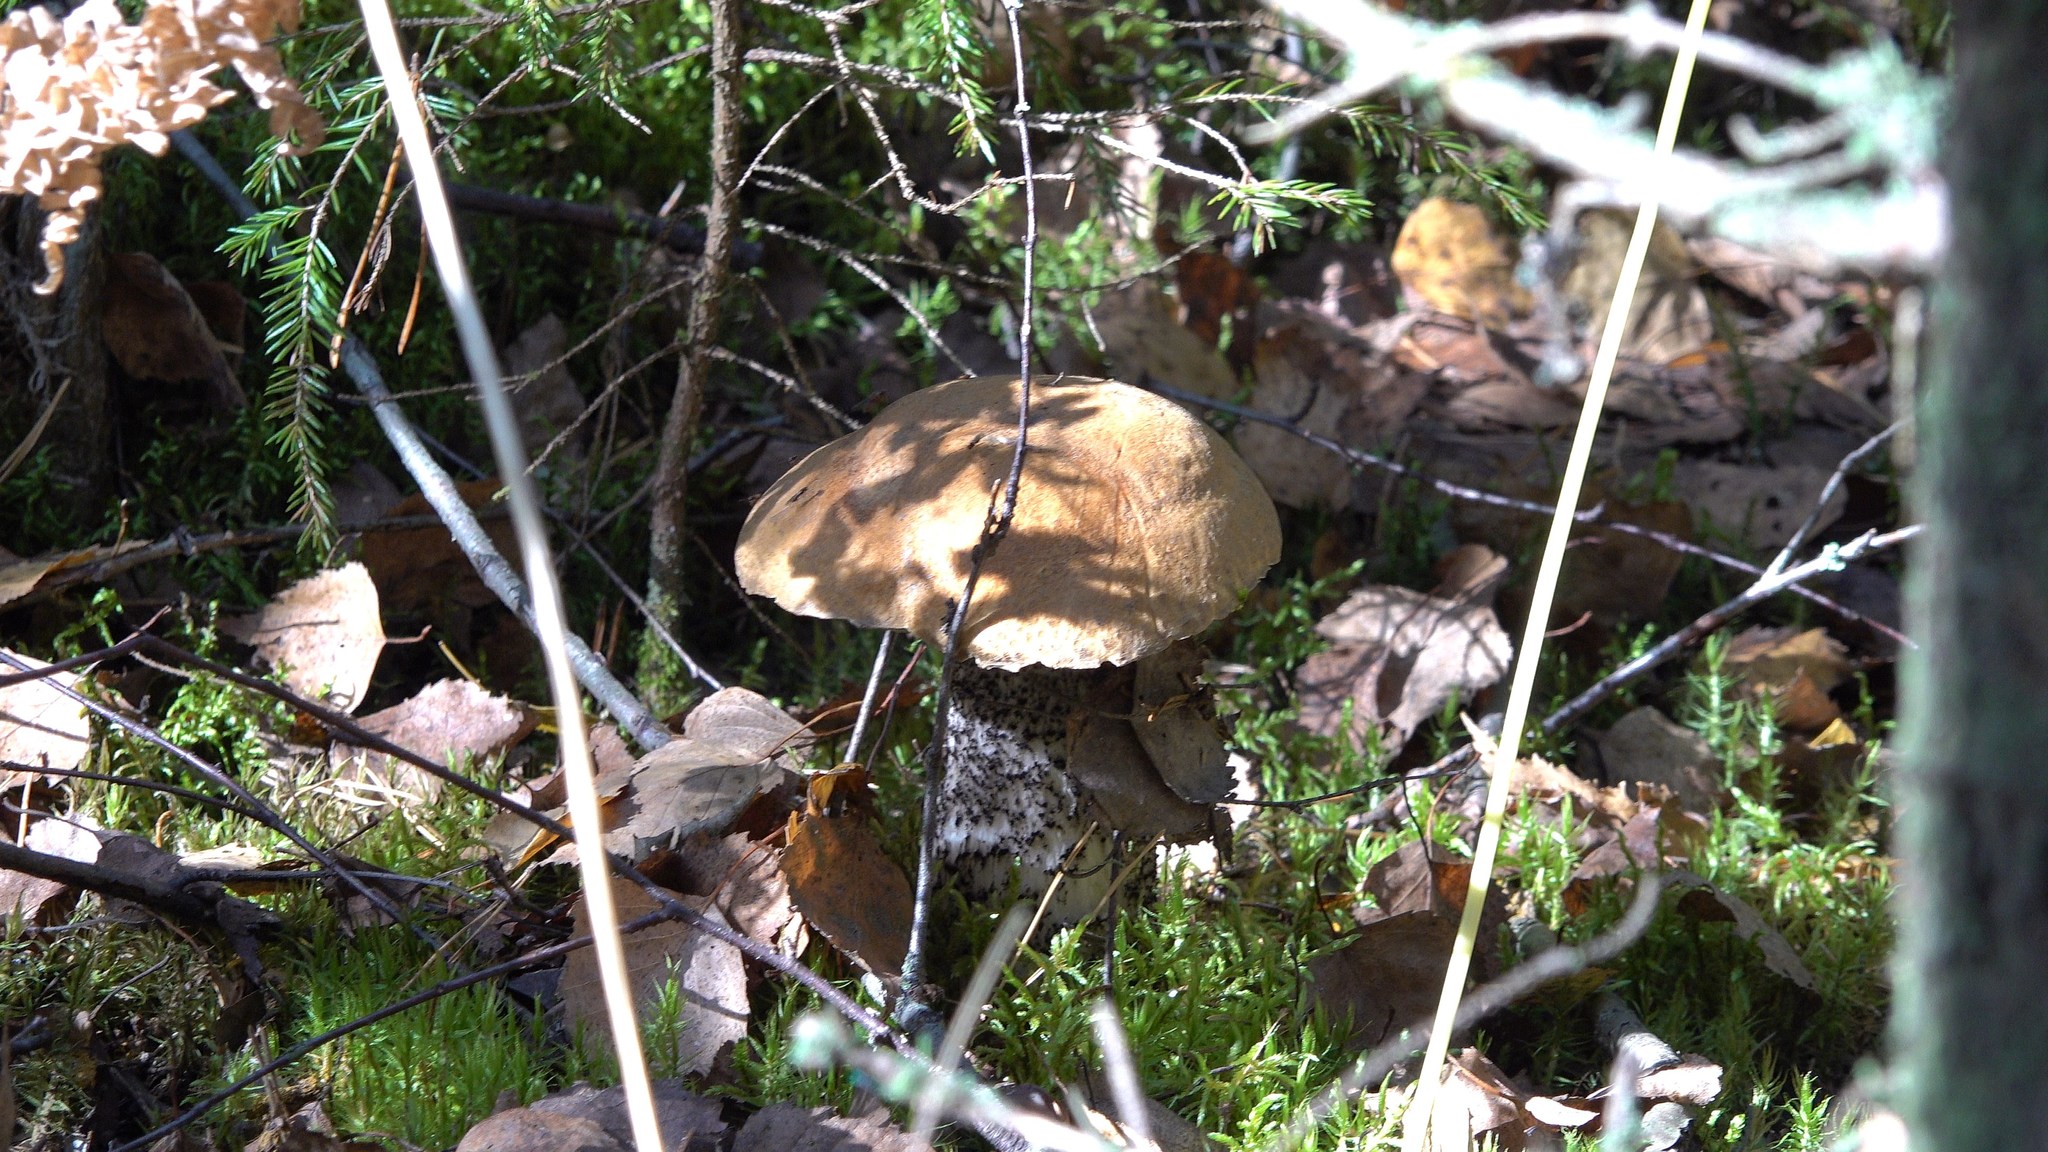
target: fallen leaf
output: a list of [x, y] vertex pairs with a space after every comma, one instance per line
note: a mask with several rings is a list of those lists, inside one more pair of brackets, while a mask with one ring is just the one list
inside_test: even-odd
[[[788, 879], [790, 899], [804, 919], [838, 949], [870, 972], [887, 979], [898, 976], [908, 945], [912, 908], [911, 885], [905, 873], [882, 850], [869, 826], [865, 803], [847, 805], [843, 814], [831, 815], [830, 791], [839, 785], [832, 777], [814, 778], [804, 812], [790, 816], [781, 864]], [[864, 773], [850, 789], [866, 790]]]
[[1371, 1046], [1432, 1015], [1442, 990], [1444, 967], [1457, 934], [1457, 918], [1430, 912], [1412, 912], [1367, 923], [1343, 948], [1308, 961], [1309, 997], [1316, 1009], [1336, 1026], [1347, 1031], [1355, 1043]]
[[1679, 462], [1673, 479], [1677, 497], [1691, 508], [1703, 531], [1714, 532], [1758, 550], [1779, 549], [1818, 506], [1822, 510], [1811, 532], [1820, 533], [1839, 519], [1846, 507], [1846, 493], [1838, 489], [1823, 506], [1818, 500], [1830, 477], [1831, 470], [1810, 465], [1760, 466], [1686, 460]]
[[[633, 1146], [623, 1087], [600, 1089], [579, 1083], [523, 1106], [500, 1110], [473, 1127], [458, 1144], [455, 1152], [625, 1152]], [[714, 1152], [722, 1145], [727, 1126], [722, 1118], [719, 1101], [693, 1093], [676, 1080], [654, 1080], [650, 1086], [664, 1147], [672, 1152]]]
[[1522, 1101], [1523, 1110], [1535, 1121], [1548, 1127], [1563, 1130], [1583, 1127], [1601, 1119], [1601, 1112], [1596, 1108], [1581, 1107], [1567, 1100], [1535, 1094]]
[[[1661, 364], [1696, 350], [1714, 338], [1708, 301], [1699, 285], [1699, 271], [1678, 234], [1660, 222], [1653, 233], [1629, 313], [1620, 354], [1626, 358]], [[1576, 223], [1576, 253], [1562, 286], [1563, 294], [1585, 318], [1586, 328], [1595, 340], [1603, 330], [1634, 225], [1634, 215], [1596, 209], [1579, 214]]]
[[1193, 645], [1178, 644], [1133, 665], [1131, 727], [1165, 785], [1186, 801], [1200, 805], [1213, 804], [1231, 793], [1234, 780], [1206, 687], [1201, 683], [1203, 656]]
[[108, 253], [102, 312], [102, 338], [120, 369], [136, 381], [178, 382], [204, 381], [212, 404], [223, 411], [237, 411], [248, 403], [208, 322], [182, 284], [149, 253]]
[[[1656, 617], [1685, 558], [1681, 553], [1651, 539], [1596, 525], [1586, 525], [1576, 529], [1560, 575], [1554, 619], [1569, 622], [1587, 613], [1604, 628], [1611, 628], [1626, 620], [1643, 621]], [[1607, 519], [1659, 531], [1685, 541], [1692, 537], [1692, 514], [1684, 504], [1675, 501], [1633, 505], [1607, 500]], [[1603, 497], [1590, 491], [1583, 502], [1589, 506]]]
[[1333, 319], [1357, 326], [1392, 316], [1397, 312], [1399, 287], [1384, 250], [1371, 245], [1336, 241], [1324, 236], [1309, 240], [1300, 253], [1277, 264], [1267, 279], [1274, 293], [1302, 300]]
[[1066, 772], [1095, 806], [1109, 827], [1143, 841], [1159, 835], [1178, 843], [1201, 838], [1209, 832], [1209, 807], [1189, 802], [1166, 785], [1131, 723], [1121, 716], [1084, 709], [1075, 713], [1068, 728]]
[[1520, 1146], [1521, 1096], [1503, 1072], [1476, 1049], [1467, 1047], [1448, 1060], [1443, 1070], [1441, 1085], [1430, 1119], [1431, 1144], [1440, 1149], [1476, 1147], [1481, 1136], [1493, 1136], [1492, 1142], [1510, 1146]]
[[760, 942], [775, 946], [796, 914], [778, 851], [741, 833], [721, 837], [699, 836], [687, 841], [676, 851], [677, 863], [684, 879], [683, 891], [691, 895], [709, 898], [735, 929]]
[[725, 832], [753, 800], [778, 785], [785, 769], [775, 758], [763, 758], [754, 748], [740, 748], [683, 736], [643, 756], [633, 768], [629, 790], [614, 802], [613, 813], [620, 823], [605, 832], [606, 849], [637, 859], [651, 851], [705, 832]]
[[1840, 718], [1840, 710], [1827, 695], [1847, 680], [1851, 668], [1844, 646], [1821, 628], [1807, 629], [1754, 627], [1732, 638], [1723, 656], [1722, 670], [1753, 694], [1772, 698], [1780, 724], [1801, 732], [1818, 732]]
[[1183, 326], [1210, 347], [1219, 347], [1223, 318], [1230, 317], [1240, 322], [1247, 320], [1258, 301], [1257, 285], [1246, 272], [1226, 255], [1198, 250], [1184, 253], [1176, 265], [1176, 284], [1184, 313]]
[[1686, 240], [1690, 255], [1712, 276], [1753, 299], [1795, 318], [1816, 306], [1826, 304], [1840, 294], [1832, 284], [1774, 256], [1717, 237], [1703, 236]]
[[697, 704], [685, 718], [683, 734], [686, 738], [716, 742], [751, 754], [762, 759], [787, 752], [800, 751], [810, 746], [812, 739], [803, 725], [759, 693], [738, 687], [719, 690]]
[[1525, 380], [1490, 380], [1462, 388], [1445, 403], [1445, 414], [1459, 431], [1483, 433], [1509, 429], [1543, 430], [1573, 426], [1579, 418], [1580, 406], [1569, 399], [1568, 394], [1560, 390], [1540, 387]]
[[1700, 919], [1724, 920], [1733, 923], [1737, 935], [1756, 944], [1762, 952], [1767, 968], [1807, 991], [1818, 991], [1819, 983], [1786, 939], [1746, 902], [1726, 892], [1697, 874], [1684, 870], [1671, 870], [1664, 873], [1665, 882], [1688, 890], [1679, 903], [1679, 910]]
[[[1372, 446], [1394, 438], [1429, 388], [1429, 378], [1398, 366], [1366, 339], [1310, 309], [1285, 301], [1260, 308], [1261, 333], [1252, 358], [1255, 384], [1249, 405], [1256, 410], [1290, 418], [1297, 429], [1349, 444]], [[1297, 507], [1320, 504], [1336, 510], [1348, 507], [1356, 496], [1350, 464], [1333, 453], [1309, 449], [1295, 432], [1256, 421], [1245, 421], [1233, 432], [1234, 445], [1277, 503]]]
[[[654, 1020], [666, 984], [677, 984], [676, 1067], [685, 1075], [703, 1075], [725, 1049], [744, 1037], [750, 1013], [743, 957], [736, 947], [671, 919], [624, 936], [625, 960], [639, 1021]], [[607, 1044], [610, 1034], [604, 995], [592, 948], [574, 951], [563, 967], [559, 988], [564, 1026], [573, 1036], [581, 1029], [588, 1043]], [[657, 910], [661, 905], [637, 885], [614, 878], [612, 882], [618, 917], [622, 924]], [[723, 924], [723, 916], [702, 897], [678, 896], [679, 901]], [[580, 935], [591, 932], [587, 906], [577, 903], [574, 931]]]
[[[364, 533], [360, 554], [382, 597], [386, 609], [395, 619], [427, 618], [445, 633], [454, 629], [446, 622], [461, 615], [463, 632], [467, 630], [466, 613], [498, 603], [446, 529], [437, 525], [413, 528], [381, 529]], [[504, 507], [495, 500], [501, 486], [496, 480], [486, 479], [457, 484], [458, 495], [477, 515], [489, 539], [503, 556], [518, 556], [517, 542]], [[412, 495], [381, 511], [384, 516], [394, 518], [434, 514], [423, 495]]]
[[1596, 741], [1605, 775], [1609, 780], [1649, 782], [1669, 788], [1683, 806], [1701, 814], [1716, 811], [1724, 794], [1720, 784], [1720, 763], [1702, 737], [1668, 719], [1654, 707], [1643, 706], [1627, 714]]
[[1439, 311], [1472, 319], [1492, 328], [1504, 327], [1515, 314], [1528, 310], [1528, 295], [1514, 282], [1515, 259], [1479, 207], [1432, 197], [1422, 202], [1403, 224], [1390, 261], [1406, 292]]
[[[586, 403], [567, 367], [568, 331], [561, 318], [551, 310], [517, 336], [502, 352], [503, 371], [520, 420], [521, 437], [529, 454], [539, 454], [584, 412]], [[557, 449], [553, 459], [575, 462], [583, 459], [582, 439], [573, 435]]]
[[305, 578], [279, 593], [260, 612], [227, 622], [226, 631], [253, 647], [271, 667], [281, 670], [285, 684], [300, 695], [325, 699], [343, 711], [352, 711], [364, 701], [385, 638], [380, 615], [378, 589], [363, 563], [353, 563]]
[[1209, 398], [1228, 398], [1237, 390], [1237, 376], [1214, 346], [1180, 323], [1173, 304], [1155, 285], [1140, 280], [1118, 291], [1106, 293], [1092, 313], [1102, 344], [1105, 364], [1117, 378], [1142, 385], [1149, 378]]
[[[77, 771], [83, 763], [90, 747], [90, 725], [84, 705], [60, 693], [55, 685], [73, 689], [79, 678], [71, 672], [60, 672], [0, 689], [0, 792], [17, 789], [28, 780], [42, 778], [35, 770], [43, 767]], [[8, 650], [7, 655], [32, 671], [48, 667], [48, 663]], [[16, 669], [0, 664], [0, 672], [16, 675]]]
[[733, 1144], [731, 1152], [910, 1152], [922, 1146], [891, 1119], [887, 1108], [877, 1105], [856, 1117], [841, 1116], [830, 1107], [802, 1108], [786, 1102], [777, 1102], [755, 1113], [742, 1127]]
[[[504, 751], [532, 732], [537, 721], [525, 705], [491, 693], [468, 680], [446, 679], [428, 685], [406, 701], [361, 718], [359, 722], [368, 731], [432, 761], [456, 768], [464, 760], [475, 762]], [[336, 779], [369, 786], [361, 790], [388, 802], [430, 802], [440, 795], [444, 781], [391, 756], [338, 740], [335, 747]]]
[[1490, 605], [1482, 598], [1451, 599], [1390, 585], [1370, 585], [1357, 589], [1334, 611], [1317, 623], [1316, 632], [1334, 644], [1329, 650], [1310, 657], [1296, 672], [1301, 723], [1312, 731], [1334, 736], [1347, 699], [1352, 705], [1352, 737], [1362, 745], [1371, 726], [1383, 725], [1388, 749], [1398, 748], [1421, 723], [1435, 716], [1454, 693], [1465, 699], [1497, 682], [1506, 673], [1513, 647]]
[[147, 541], [127, 541], [117, 545], [58, 551], [30, 558], [21, 558], [0, 551], [0, 606], [20, 599], [35, 591], [44, 579], [52, 574], [113, 558], [130, 551], [149, 546]]

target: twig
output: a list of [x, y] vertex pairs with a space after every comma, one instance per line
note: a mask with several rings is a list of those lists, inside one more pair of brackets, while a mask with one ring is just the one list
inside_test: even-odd
[[218, 882], [195, 876], [174, 860], [161, 869], [134, 873], [25, 848], [0, 838], [0, 867], [132, 902], [175, 919], [246, 935], [252, 930], [281, 924], [276, 915], [254, 904], [234, 897]]
[[[106, 723], [173, 756], [202, 777], [227, 791], [265, 826], [285, 837], [319, 864], [341, 876], [347, 884], [394, 923], [407, 924], [414, 933], [437, 948], [440, 942], [405, 915], [381, 893], [364, 883], [328, 853], [313, 844], [288, 821], [227, 774], [159, 734], [154, 729], [92, 699], [56, 679], [44, 679], [48, 688], [83, 706]], [[33, 669], [14, 655], [0, 649], [0, 662], [19, 671], [38, 673], [38, 678], [48, 678], [50, 671]], [[146, 649], [155, 638], [143, 636], [136, 647]]]
[[[342, 368], [370, 404], [375, 418], [428, 502], [485, 584], [530, 631], [540, 631], [527, 585], [495, 547], [444, 471], [436, 464], [391, 394], [372, 355], [360, 338], [351, 333], [342, 340], [339, 359]], [[569, 658], [577, 680], [644, 750], [667, 744], [672, 736], [620, 682], [579, 637], [567, 635]], [[181, 154], [203, 174], [245, 219], [258, 210], [201, 143], [183, 132], [172, 134]]]
[[688, 473], [686, 465], [702, 409], [710, 351], [718, 339], [727, 270], [737, 224], [738, 134], [741, 122], [740, 94], [741, 56], [737, 0], [710, 0], [712, 115], [710, 139], [710, 195], [706, 210], [704, 257], [688, 305], [688, 346], [681, 357], [675, 390], [664, 420], [650, 491], [650, 533], [646, 599], [650, 619], [664, 629], [679, 627], [687, 597], [683, 571]]
[[[1510, 497], [1436, 478], [1421, 470], [1367, 450], [1356, 448], [1302, 428], [1289, 418], [1179, 389], [1145, 374], [1137, 383], [1163, 396], [1275, 427], [1343, 458], [1355, 467], [1370, 467], [1423, 484], [1450, 498], [1546, 517], [1554, 515], [1554, 505]], [[1577, 522], [1648, 540], [1675, 552], [1695, 556], [1756, 578], [1766, 571], [1762, 567], [1664, 532], [1624, 521], [1607, 518], [1604, 503], [1574, 513]], [[1918, 647], [1910, 638], [1881, 622], [1801, 585], [1791, 585], [1786, 589], [1850, 621], [1860, 623], [1909, 648]]]
[[1613, 692], [1713, 632], [1750, 607], [1812, 576], [1840, 570], [1845, 563], [1867, 554], [1900, 544], [1920, 534], [1923, 526], [1914, 524], [1881, 534], [1870, 531], [1844, 544], [1828, 544], [1817, 557], [1772, 576], [1763, 576], [1737, 596], [1706, 613], [1645, 652], [1622, 665], [1545, 718], [1541, 727], [1553, 732], [1578, 719]]
[[1761, 575], [1766, 578], [1782, 572], [1816, 528], [1828, 504], [1844, 483], [1849, 473], [1901, 431], [1904, 422], [1896, 422], [1869, 439], [1842, 459], [1815, 500], [1814, 505], [1804, 520]]
[[[655, 242], [681, 255], [697, 256], [706, 252], [706, 230], [683, 222], [666, 219], [642, 212], [523, 195], [452, 182], [448, 187], [451, 204], [465, 211], [561, 225], [627, 238]], [[744, 269], [758, 265], [762, 253], [757, 243], [741, 241], [729, 245], [728, 260]]]
[[[1655, 874], [1644, 874], [1629, 910], [1609, 931], [1584, 944], [1559, 947], [1545, 951], [1464, 997], [1452, 1031], [1467, 1028], [1550, 982], [1619, 956], [1646, 932], [1657, 912], [1663, 884]], [[1264, 1152], [1287, 1152], [1304, 1141], [1342, 1102], [1383, 1078], [1423, 1047], [1429, 1037], [1433, 1022], [1427, 1019], [1417, 1021], [1361, 1058], [1293, 1118]]]
[[880, 639], [870, 678], [865, 688], [843, 758], [847, 762], [856, 761], [873, 711], [893, 643], [895, 632], [891, 630], [885, 630]]
[[[526, 583], [493, 544], [445, 471], [435, 462], [413, 426], [386, 388], [379, 370], [361, 339], [351, 335], [343, 341], [341, 366], [372, 405], [372, 413], [422, 493], [483, 581], [531, 632], [539, 630], [533, 602]], [[587, 644], [572, 633], [567, 636], [568, 653], [577, 680], [643, 749], [659, 748], [673, 736], [617, 678]]]

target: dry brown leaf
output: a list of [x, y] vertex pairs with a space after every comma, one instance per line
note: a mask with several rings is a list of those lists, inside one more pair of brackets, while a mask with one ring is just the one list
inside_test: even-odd
[[1307, 302], [1327, 317], [1356, 326], [1390, 317], [1397, 313], [1399, 289], [1384, 249], [1371, 245], [1336, 241], [1325, 236], [1309, 240], [1297, 256], [1279, 261], [1267, 279], [1274, 293]]
[[1763, 954], [1766, 967], [1807, 991], [1819, 991], [1818, 981], [1782, 934], [1772, 927], [1755, 908], [1696, 874], [1685, 870], [1671, 870], [1664, 874], [1665, 882], [1689, 890], [1679, 903], [1679, 910], [1700, 919], [1723, 920], [1733, 923], [1736, 934], [1755, 943]]
[[0, 553], [0, 605], [8, 604], [32, 593], [47, 576], [67, 569], [97, 563], [149, 545], [147, 541], [128, 541], [121, 544], [47, 553], [31, 558], [18, 558], [9, 553]]
[[[444, 526], [384, 529], [364, 533], [360, 555], [380, 591], [386, 609], [396, 618], [447, 616], [452, 610], [474, 610], [498, 603]], [[478, 516], [487, 536], [504, 556], [519, 554], [509, 519], [495, 499], [501, 486], [495, 480], [485, 479], [457, 484], [458, 495]], [[381, 512], [393, 518], [434, 514], [423, 496], [413, 494]]]
[[810, 746], [811, 738], [802, 724], [761, 695], [748, 689], [735, 687], [720, 690], [697, 704], [685, 718], [683, 734], [686, 738], [714, 742], [744, 751], [763, 759], [786, 752], [800, 751]]
[[749, 937], [772, 946], [785, 939], [784, 933], [795, 915], [779, 852], [765, 844], [738, 833], [722, 837], [699, 836], [683, 844], [675, 854], [687, 894], [710, 898], [733, 927]]
[[1218, 347], [1222, 331], [1222, 321], [1226, 316], [1242, 322], [1248, 319], [1259, 300], [1256, 282], [1229, 257], [1217, 253], [1196, 250], [1184, 253], [1176, 265], [1176, 284], [1184, 313], [1183, 326], [1210, 347]]
[[1703, 236], [1686, 241], [1690, 256], [1715, 278], [1759, 302], [1773, 307], [1789, 316], [1797, 317], [1818, 305], [1826, 304], [1840, 294], [1834, 285], [1776, 257], [1717, 237]]
[[1432, 912], [1413, 912], [1382, 919], [1363, 926], [1357, 936], [1337, 951], [1308, 961], [1310, 1003], [1360, 1044], [1375, 1045], [1432, 1014], [1442, 989], [1444, 967], [1457, 934], [1457, 918]]
[[[1554, 619], [1569, 622], [1588, 612], [1602, 627], [1612, 627], [1624, 621], [1653, 619], [1660, 610], [1685, 556], [1655, 541], [1590, 524], [1576, 530], [1560, 576]], [[1674, 502], [1629, 505], [1609, 499], [1607, 519], [1667, 533], [1684, 541], [1692, 537], [1692, 516], [1685, 504]], [[1589, 506], [1603, 498], [1597, 493], [1588, 493], [1583, 503]]]
[[1702, 737], [1668, 719], [1654, 707], [1645, 706], [1628, 713], [1596, 741], [1605, 775], [1609, 780], [1647, 782], [1669, 788], [1685, 807], [1701, 814], [1716, 811], [1724, 794], [1720, 784], [1720, 764]]
[[[1282, 301], [1260, 308], [1261, 334], [1252, 358], [1255, 381], [1250, 407], [1290, 418], [1298, 429], [1349, 444], [1371, 446], [1396, 436], [1430, 386], [1427, 377], [1404, 370], [1361, 335], [1296, 302]], [[1245, 421], [1234, 432], [1234, 444], [1275, 501], [1293, 507], [1322, 504], [1336, 510], [1349, 506], [1355, 496], [1351, 467], [1335, 454], [1309, 449], [1296, 433], [1257, 421]]]
[[1236, 375], [1211, 341], [1206, 342], [1179, 321], [1173, 302], [1151, 283], [1141, 280], [1113, 293], [1106, 293], [1093, 311], [1095, 328], [1102, 342], [1105, 365], [1117, 378], [1141, 384], [1147, 377], [1205, 397], [1228, 398], [1237, 388]]
[[[1707, 299], [1699, 284], [1699, 272], [1679, 235], [1661, 222], [1654, 231], [1630, 311], [1620, 354], [1625, 358], [1662, 364], [1700, 348], [1714, 337]], [[1577, 253], [1563, 283], [1563, 295], [1576, 306], [1594, 340], [1602, 333], [1633, 228], [1634, 215], [1599, 209], [1580, 214], [1577, 220]]]
[[1562, 390], [1543, 388], [1525, 380], [1506, 379], [1481, 382], [1462, 389], [1449, 398], [1445, 405], [1445, 414], [1458, 430], [1468, 432], [1492, 432], [1508, 429], [1542, 430], [1572, 426], [1578, 421], [1580, 409]]
[[260, 612], [228, 622], [226, 631], [254, 647], [271, 667], [282, 671], [285, 684], [300, 695], [325, 699], [343, 711], [353, 711], [365, 699], [384, 640], [377, 587], [363, 563], [351, 563], [340, 568], [320, 572], [281, 591]]
[[167, 382], [206, 381], [213, 406], [228, 412], [247, 406], [245, 396], [212, 329], [185, 287], [149, 253], [109, 253], [102, 318], [102, 339], [122, 371], [135, 380]]
[[1637, 1079], [1636, 1092], [1640, 1099], [1658, 1101], [1667, 1100], [1703, 1107], [1711, 1104], [1720, 1095], [1723, 1076], [1722, 1066], [1701, 1056], [1686, 1054], [1675, 1064], [1644, 1073]]
[[[53, 684], [72, 689], [79, 681], [74, 673], [60, 672], [0, 689], [0, 792], [19, 788], [24, 781], [37, 778], [36, 768], [79, 769], [90, 749], [91, 729], [84, 705], [62, 694]], [[8, 655], [32, 670], [48, 667], [47, 663], [8, 650]], [[0, 671], [14, 675], [15, 669], [0, 664]]]
[[1196, 805], [1212, 804], [1231, 794], [1234, 779], [1205, 685], [1200, 682], [1203, 664], [1201, 652], [1190, 644], [1178, 644], [1133, 666], [1131, 726], [1162, 781], [1181, 798]]
[[1356, 590], [1334, 611], [1316, 624], [1317, 633], [1334, 643], [1332, 648], [1309, 658], [1296, 672], [1303, 726], [1326, 735], [1335, 734], [1347, 699], [1353, 707], [1353, 737], [1362, 743], [1371, 725], [1384, 725], [1388, 748], [1398, 748], [1421, 723], [1435, 716], [1454, 692], [1467, 700], [1503, 677], [1512, 658], [1512, 645], [1489, 603], [1477, 598], [1450, 599], [1389, 585], [1370, 585]]
[[1508, 1080], [1503, 1072], [1476, 1049], [1467, 1047], [1447, 1061], [1431, 1118], [1432, 1145], [1440, 1149], [1476, 1147], [1479, 1137], [1489, 1136], [1504, 1148], [1520, 1147], [1521, 1094]]
[[1209, 807], [1188, 802], [1167, 786], [1130, 723], [1120, 716], [1083, 709], [1076, 712], [1068, 727], [1066, 770], [1111, 828], [1143, 841], [1159, 835], [1178, 843], [1202, 838], [1209, 830]]
[[[1819, 497], [1832, 474], [1829, 469], [1809, 465], [1755, 466], [1689, 460], [1679, 462], [1674, 479], [1676, 493], [1693, 511], [1704, 529], [1760, 550], [1776, 549], [1786, 543], [1819, 503]], [[1821, 532], [1838, 520], [1846, 507], [1846, 493], [1839, 490], [1825, 503], [1812, 531]]]
[[1722, 671], [1737, 678], [1745, 686], [1776, 691], [1803, 675], [1822, 693], [1831, 692], [1847, 679], [1851, 666], [1844, 646], [1821, 628], [1808, 629], [1757, 627], [1738, 633], [1728, 644], [1722, 663]]
[[620, 822], [605, 831], [606, 849], [637, 859], [654, 850], [705, 832], [723, 833], [755, 798], [779, 784], [785, 768], [774, 758], [763, 759], [754, 750], [682, 736], [640, 758], [633, 768], [630, 789], [613, 803], [612, 816]]
[[1423, 201], [1403, 225], [1390, 261], [1406, 292], [1439, 311], [1472, 319], [1492, 328], [1504, 327], [1514, 315], [1528, 311], [1528, 296], [1514, 281], [1515, 258], [1479, 207], [1436, 198]]
[[[732, 945], [672, 919], [624, 936], [626, 965], [639, 1021], [652, 1020], [666, 984], [677, 983], [679, 1010], [676, 1067], [685, 1075], [703, 1075], [726, 1048], [744, 1038], [750, 1012], [742, 954]], [[605, 1045], [610, 1035], [605, 999], [592, 948], [573, 952], [563, 968], [559, 986], [565, 1028], [573, 1035], [580, 1029], [589, 1043]], [[657, 910], [661, 905], [636, 884], [616, 879], [612, 881], [619, 920], [622, 924]], [[721, 924], [724, 916], [704, 898], [681, 896], [677, 899]], [[591, 932], [587, 908], [579, 901], [575, 915], [575, 932], [580, 935]]]
[[[406, 701], [361, 718], [361, 727], [429, 760], [453, 767], [462, 759], [481, 760], [510, 748], [534, 729], [535, 717], [524, 704], [493, 694], [467, 680], [445, 679], [428, 685]], [[392, 801], [402, 798], [429, 802], [441, 794], [442, 780], [387, 754], [336, 742], [337, 780], [368, 784], [370, 793]]]
[[849, 805], [844, 815], [827, 815], [833, 807], [824, 793], [837, 786], [832, 777], [814, 778], [805, 811], [790, 817], [782, 861], [792, 903], [807, 922], [843, 953], [874, 974], [889, 979], [899, 975], [908, 944], [912, 907], [911, 884], [901, 868], [884, 853], [869, 827], [864, 803]]
[[886, 1108], [878, 1105], [856, 1117], [841, 1116], [828, 1106], [806, 1109], [781, 1101], [755, 1113], [742, 1127], [733, 1144], [731, 1152], [912, 1152], [922, 1146], [892, 1120]]
[[[622, 1087], [599, 1089], [581, 1083], [522, 1106], [501, 1110], [469, 1130], [457, 1146], [456, 1152], [624, 1152], [633, 1145]], [[654, 1107], [666, 1149], [676, 1152], [715, 1152], [722, 1144], [726, 1128], [718, 1101], [691, 1092], [677, 1080], [658, 1080], [651, 1083]]]

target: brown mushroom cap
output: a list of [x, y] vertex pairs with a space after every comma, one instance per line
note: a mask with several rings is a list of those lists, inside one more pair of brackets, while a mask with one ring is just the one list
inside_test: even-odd
[[[962, 651], [983, 667], [1087, 668], [1138, 660], [1214, 622], [1279, 558], [1280, 536], [1275, 508], [1252, 472], [1213, 430], [1169, 400], [1108, 379], [1045, 377], [1033, 387], [1029, 439], [1016, 512], [1008, 535], [985, 564], [961, 636]], [[913, 393], [889, 406], [867, 427], [819, 448], [784, 475], [753, 508], [740, 535], [736, 564], [742, 585], [795, 613], [905, 630], [937, 644], [952, 604], [962, 589], [992, 498], [1006, 479], [1014, 451], [1019, 377], [961, 379]]]

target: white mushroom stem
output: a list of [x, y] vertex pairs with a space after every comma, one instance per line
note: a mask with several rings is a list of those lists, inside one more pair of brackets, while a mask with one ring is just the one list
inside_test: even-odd
[[[944, 738], [946, 773], [939, 793], [936, 824], [938, 854], [951, 865], [958, 884], [971, 896], [986, 896], [1005, 890], [1015, 866], [1024, 898], [1040, 896], [1090, 824], [1080, 793], [1066, 771], [1069, 719], [1096, 673], [1028, 668], [1017, 672], [983, 669], [963, 660], [955, 670], [951, 713]], [[1108, 888], [1108, 833], [1104, 829], [1074, 863], [1049, 912], [1054, 922], [1071, 923], [1090, 912]]]

